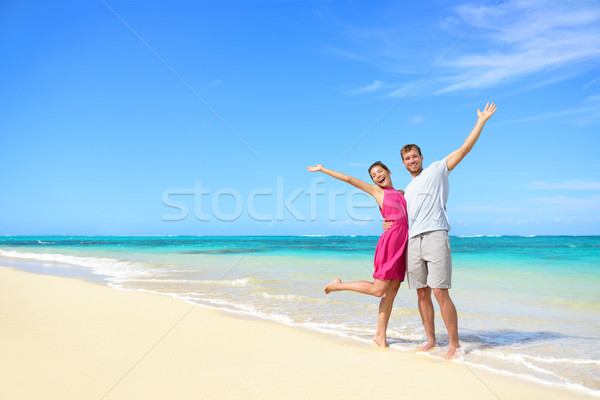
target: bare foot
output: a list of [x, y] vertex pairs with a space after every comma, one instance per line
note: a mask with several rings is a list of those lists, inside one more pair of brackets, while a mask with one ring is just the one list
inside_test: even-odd
[[373, 337], [373, 341], [377, 344], [378, 347], [389, 347], [385, 336], [377, 336], [377, 335]]
[[428, 352], [432, 350], [436, 347], [436, 342], [426, 342], [428, 343], [418, 349], [418, 351], [423, 352]]
[[328, 284], [324, 289], [325, 293], [328, 294], [332, 291], [336, 291], [337, 290], [337, 286], [341, 283], [341, 279], [338, 278]]
[[448, 351], [444, 358], [447, 360], [453, 360], [458, 358], [463, 355], [462, 354], [460, 347], [455, 347], [451, 346]]

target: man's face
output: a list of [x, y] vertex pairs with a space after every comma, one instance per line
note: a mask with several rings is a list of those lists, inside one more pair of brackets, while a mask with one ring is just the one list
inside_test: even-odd
[[422, 164], [423, 156], [419, 154], [418, 149], [413, 149], [403, 155], [403, 164], [411, 174], [419, 174], [422, 170]]

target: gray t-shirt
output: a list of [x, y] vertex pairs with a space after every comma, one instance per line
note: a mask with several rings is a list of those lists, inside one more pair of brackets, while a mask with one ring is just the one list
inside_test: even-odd
[[407, 202], [407, 209], [409, 228], [409, 237], [413, 237], [419, 234], [426, 232], [440, 230], [450, 231], [450, 225], [445, 210], [445, 205], [448, 199], [449, 189], [448, 177], [451, 171], [448, 170], [446, 158], [433, 163], [425, 169], [406, 186], [405, 191], [405, 198]]

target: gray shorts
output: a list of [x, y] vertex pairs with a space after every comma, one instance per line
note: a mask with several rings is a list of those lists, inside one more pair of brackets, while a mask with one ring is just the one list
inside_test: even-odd
[[437, 230], [423, 233], [409, 239], [407, 253], [407, 275], [409, 288], [416, 289], [427, 287], [442, 289], [451, 289], [451, 284], [452, 264], [448, 232], [443, 230]]

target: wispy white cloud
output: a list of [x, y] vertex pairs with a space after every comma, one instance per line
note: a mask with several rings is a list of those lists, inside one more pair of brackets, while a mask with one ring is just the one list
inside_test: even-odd
[[332, 225], [343, 226], [363, 226], [373, 224], [374, 219], [368, 216], [362, 220], [346, 219], [347, 220], [337, 221], [332, 221], [331, 223]]
[[567, 116], [572, 115], [581, 115], [585, 114], [593, 116], [598, 113], [597, 107], [585, 106], [587, 107], [582, 107], [547, 113], [534, 115], [532, 116], [517, 119], [501, 121], [499, 124], [502, 125], [510, 125], [510, 124], [526, 122]]
[[576, 211], [580, 213], [587, 212], [593, 212], [600, 211], [600, 195], [594, 195], [584, 198], [578, 198], [566, 196], [559, 196], [540, 198], [535, 199], [534, 203], [540, 206], [545, 207], [558, 209], [561, 211]]
[[[595, 67], [600, 57], [600, 3], [596, 0], [507, 0], [491, 8], [491, 4], [469, 3], [457, 6], [434, 19], [419, 21], [421, 26], [428, 26], [427, 30], [419, 31], [418, 25], [406, 21], [412, 28], [411, 32], [390, 23], [390, 19], [382, 18], [377, 24], [360, 22], [362, 26], [355, 26], [336, 20], [336, 30], [347, 39], [347, 45], [329, 49], [332, 54], [373, 65], [401, 76], [404, 82], [396, 84], [389, 83], [378, 90], [392, 89], [388, 97], [400, 97], [406, 95], [407, 90], [415, 80], [431, 67], [453, 42], [470, 29], [475, 28], [428, 74], [426, 82], [419, 83], [419, 92], [430, 92], [444, 93], [497, 86], [526, 78], [534, 78], [527, 81], [527, 86], [546, 85], [578, 75]], [[443, 31], [449, 39], [440, 47], [436, 47], [437, 41], [431, 42], [435, 28]], [[588, 88], [598, 82], [595, 78], [584, 87]]]
[[415, 115], [417, 116], [413, 116], [410, 120], [411, 123], [417, 125], [415, 124], [419, 124], [423, 122], [423, 117], [419, 115]]
[[[533, 228], [537, 225], [543, 225], [546, 229], [553, 226], [576, 225], [586, 225], [599, 223], [600, 219], [596, 217], [584, 217], [580, 216], [576, 217], [554, 217], [546, 216], [526, 217], [509, 216], [505, 217], [500, 217], [492, 219], [491, 221], [494, 225], [505, 226], [523, 226], [529, 229]], [[537, 228], [538, 234], [548, 234], [548, 231], [540, 231]]]
[[576, 179], [560, 182], [555, 182], [537, 181], [530, 184], [530, 189], [542, 189], [565, 190], [600, 190], [600, 182], [581, 179]]
[[466, 203], [457, 204], [449, 207], [449, 212], [459, 214], [486, 214], [530, 216], [542, 216], [546, 215], [563, 216], [567, 215], [571, 216], [580, 215], [584, 213], [600, 210], [600, 195], [594, 195], [579, 197], [564, 195], [542, 197], [523, 199], [515, 199], [509, 202], [490, 202], [482, 204]]
[[600, 94], [594, 94], [596, 95], [591, 95], [586, 98], [585, 101], [588, 102], [595, 102], [600, 101]]
[[382, 82], [377, 80], [374, 80], [374, 82], [370, 84], [363, 86], [362, 87], [348, 90], [347, 93], [352, 94], [361, 94], [373, 92], [381, 89], [383, 86]]
[[366, 58], [359, 53], [351, 51], [346, 50], [339, 47], [330, 46], [326, 46], [327, 51], [331, 54], [341, 57], [356, 61], [365, 62]]
[[594, 79], [586, 84], [583, 88], [585, 90], [591, 86], [595, 85], [596, 83], [600, 82], [600, 77], [595, 79]]
[[510, 204], [494, 204], [488, 203], [486, 204], [459, 204], [449, 207], [448, 211], [451, 213], [467, 213], [474, 214], [472, 213], [495, 214], [507, 214], [514, 213], [515, 210], [523, 211], [523, 205], [518, 203]]
[[[483, 20], [472, 34], [479, 36], [482, 46], [474, 51], [465, 53], [447, 63], [444, 67], [444, 81], [449, 82], [439, 93], [456, 91], [463, 89], [488, 87], [543, 71], [556, 69], [594, 59], [600, 58], [600, 6], [598, 2], [586, 1], [546, 1], [514, 0], [499, 5]], [[472, 24], [488, 7], [467, 5], [457, 7], [457, 13], [465, 24]]]
[[389, 93], [386, 97], [393, 98], [399, 98], [407, 96], [410, 93], [415, 93], [414, 83], [407, 83], [409, 84], [405, 84]]

